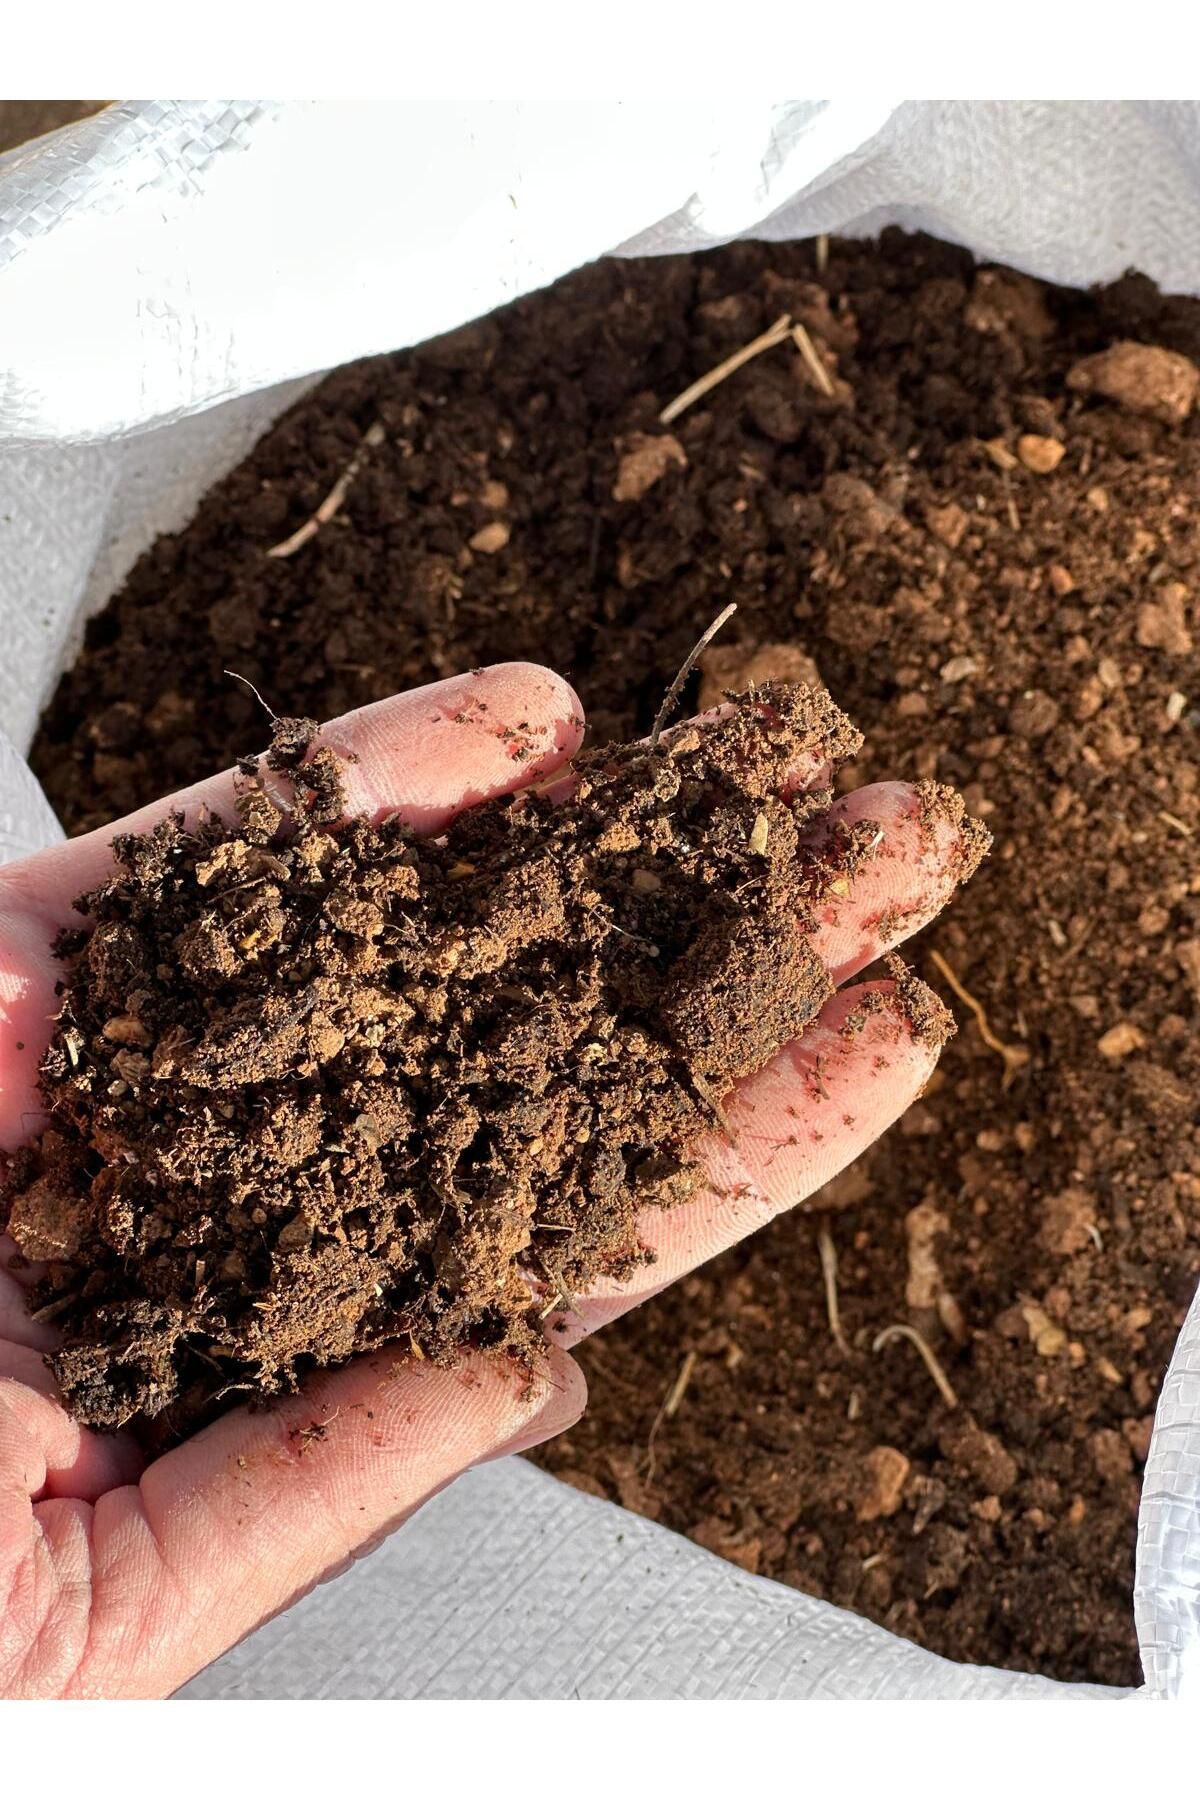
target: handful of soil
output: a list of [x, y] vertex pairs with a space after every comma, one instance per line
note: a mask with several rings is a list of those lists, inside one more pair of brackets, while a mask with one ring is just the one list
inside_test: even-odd
[[40, 1072], [49, 1124], [12, 1162], [5, 1198], [9, 1230], [25, 1256], [50, 1263], [35, 1303], [52, 1311], [64, 1340], [51, 1361], [70, 1412], [104, 1428], [165, 1413], [173, 1431], [245, 1396], [293, 1389], [306, 1371], [395, 1339], [419, 1357], [448, 1361], [470, 1345], [532, 1358], [547, 1318], [600, 1276], [621, 1278], [648, 1256], [637, 1236], [638, 1211], [686, 1200], [700, 1181], [696, 1141], [721, 1123], [721, 1100], [738, 1078], [761, 1067], [818, 1013], [832, 986], [809, 941], [814, 911], [875, 844], [871, 824], [840, 828], [806, 846], [803, 829], [831, 805], [830, 790], [788, 795], [788, 771], [815, 756], [835, 768], [858, 748], [860, 737], [823, 691], [768, 685], [736, 703], [718, 724], [680, 727], [651, 746], [604, 747], [579, 758], [569, 801], [530, 791], [465, 812], [442, 838], [421, 841], [398, 820], [344, 823], [340, 767], [309, 720], [277, 720], [265, 770], [243, 761], [235, 824], [171, 816], [146, 835], [116, 838], [114, 877], [76, 903], [95, 928], [63, 935], [62, 1009]]

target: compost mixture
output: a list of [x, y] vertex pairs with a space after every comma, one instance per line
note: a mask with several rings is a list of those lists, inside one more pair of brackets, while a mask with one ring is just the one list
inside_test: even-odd
[[[62, 1007], [39, 1074], [49, 1122], [7, 1171], [3, 1216], [21, 1254], [50, 1266], [33, 1295], [63, 1335], [52, 1361], [68, 1411], [107, 1428], [158, 1417], [174, 1433], [241, 1399], [295, 1387], [305, 1372], [393, 1340], [424, 1361], [450, 1362], [467, 1347], [509, 1352], [530, 1366], [549, 1320], [602, 1278], [620, 1280], [648, 1257], [636, 1233], [639, 1210], [687, 1200], [704, 1180], [698, 1140], [720, 1126], [724, 1098], [813, 1020], [834, 989], [810, 935], [879, 844], [875, 825], [829, 818], [832, 788], [788, 785], [791, 772], [838, 769], [860, 740], [825, 692], [767, 683], [704, 729], [692, 726], [579, 757], [569, 798], [536, 787], [465, 811], [437, 840], [421, 840], [397, 818], [344, 821], [343, 766], [309, 719], [277, 719], [264, 770], [244, 759], [233, 821], [173, 814], [148, 833], [117, 838], [115, 875], [75, 903], [91, 924], [60, 939]], [[961, 822], [957, 876], [973, 873], [988, 841], [952, 794], [929, 783], [921, 792], [926, 814]], [[917, 1035], [941, 1045], [949, 1015], [897, 961], [897, 995]], [[454, 715], [463, 726], [482, 722], [528, 759], [538, 747], [526, 722], [488, 717], [481, 697]]]
[[[869, 736], [846, 783], [891, 776], [954, 782], [997, 836], [987, 873], [919, 944], [917, 965], [963, 1020], [923, 1101], [812, 1208], [778, 1222], [581, 1348], [593, 1396], [585, 1420], [538, 1459], [580, 1488], [616, 1498], [739, 1564], [851, 1607], [948, 1656], [1112, 1682], [1138, 1680], [1131, 1601], [1136, 1506], [1157, 1391], [1200, 1268], [1200, 1159], [1194, 1115], [1200, 1068], [1200, 799], [1197, 788], [1200, 430], [1194, 410], [1200, 310], [1133, 275], [1094, 295], [1056, 290], [929, 240], [888, 232], [880, 243], [739, 244], [695, 257], [600, 263], [440, 341], [337, 371], [282, 419], [180, 534], [156, 543], [100, 617], [48, 710], [33, 761], [68, 828], [82, 830], [225, 763], [254, 738], [252, 705], [220, 672], [236, 666], [284, 710], [327, 717], [411, 684], [514, 655], [548, 662], [573, 680], [600, 740], [643, 732], [697, 634], [728, 599], [740, 608], [702, 679], [718, 687], [816, 672]], [[768, 346], [663, 424], [669, 403], [764, 333]], [[953, 1407], [905, 1338], [879, 1336], [895, 1323], [919, 1328], [948, 1381]], [[353, 463], [340, 510], [296, 548], [292, 540]], [[826, 1299], [833, 1258], [840, 1314], [835, 1336]]]

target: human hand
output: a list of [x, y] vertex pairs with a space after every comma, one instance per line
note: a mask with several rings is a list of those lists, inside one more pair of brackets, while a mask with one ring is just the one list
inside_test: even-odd
[[[28, 1316], [20, 1276], [0, 1269], [0, 1696], [143, 1697], [167, 1694], [252, 1629], [378, 1541], [465, 1467], [539, 1443], [572, 1424], [584, 1407], [583, 1379], [565, 1347], [808, 1195], [847, 1164], [905, 1109], [930, 1076], [937, 1049], [915, 1039], [888, 982], [874, 984], [880, 1000], [853, 1037], [841, 1030], [867, 990], [844, 987], [807, 1031], [725, 1102], [732, 1136], [702, 1146], [711, 1189], [677, 1210], [647, 1213], [642, 1235], [657, 1257], [628, 1282], [581, 1296], [532, 1383], [494, 1358], [472, 1357], [453, 1370], [368, 1356], [257, 1412], [239, 1407], [145, 1467], [132, 1437], [91, 1433], [59, 1406], [42, 1354], [54, 1344], [52, 1325]], [[549, 672], [517, 663], [441, 683], [367, 708], [324, 729], [323, 740], [359, 759], [347, 769], [348, 809], [373, 816], [397, 810], [418, 831], [439, 832], [463, 806], [545, 780], [577, 750], [583, 726], [572, 690]], [[229, 772], [100, 831], [0, 870], [0, 1145], [11, 1150], [37, 1127], [36, 1068], [50, 1033], [58, 968], [48, 946], [60, 926], [78, 923], [71, 901], [105, 878], [113, 832], [144, 829], [169, 809], [232, 808]], [[815, 944], [839, 984], [929, 920], [951, 894], [960, 844], [952, 823], [923, 820], [914, 790], [891, 782], [859, 790], [836, 803], [844, 817], [876, 821], [883, 836], [843, 904], [823, 918]], [[534, 763], [512, 761], [503, 731], [507, 719], [548, 748]], [[800, 783], [820, 783], [823, 770], [794, 771]]]

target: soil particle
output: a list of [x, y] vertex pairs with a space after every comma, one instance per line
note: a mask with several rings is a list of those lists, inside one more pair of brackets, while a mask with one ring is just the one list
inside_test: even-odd
[[[824, 692], [766, 684], [706, 726], [665, 732], [657, 746], [605, 747], [578, 758], [573, 795], [559, 805], [534, 792], [467, 811], [436, 841], [419, 841], [396, 819], [324, 829], [344, 813], [342, 768], [309, 719], [277, 719], [265, 771], [290, 776], [297, 799], [237, 807], [241, 823], [173, 815], [147, 834], [115, 839], [115, 875], [76, 904], [95, 930], [67, 935], [58, 1026], [40, 1069], [49, 1127], [13, 1159], [4, 1193], [8, 1228], [24, 1256], [50, 1262], [35, 1303], [53, 1306], [64, 1342], [51, 1359], [70, 1412], [107, 1428], [163, 1416], [166, 1430], [210, 1416], [222, 1401], [294, 1388], [305, 1370], [399, 1338], [418, 1356], [445, 1363], [469, 1345], [532, 1359], [548, 1313], [602, 1276], [621, 1277], [646, 1260], [636, 1225], [641, 1208], [678, 1204], [703, 1184], [692, 1146], [731, 1087], [804, 1029], [834, 990], [808, 939], [823, 905], [860, 863], [875, 828], [817, 832], [833, 789], [788, 791], [793, 769], [841, 765], [860, 739]], [[943, 1023], [939, 1001], [897, 963], [901, 1001], [918, 1036]], [[243, 758], [240, 800], [264, 802], [270, 777]]]
[[[337, 371], [279, 422], [182, 532], [154, 545], [100, 616], [45, 716], [34, 763], [69, 830], [84, 830], [228, 763], [253, 736], [256, 703], [220, 673], [237, 666], [283, 711], [331, 716], [411, 684], [514, 655], [549, 662], [575, 682], [598, 739], [645, 734], [667, 685], [718, 606], [738, 601], [721, 653], [793, 646], [869, 735], [847, 784], [892, 777], [954, 783], [998, 837], [986, 874], [922, 941], [920, 968], [949, 1000], [935, 951], [982, 1006], [1005, 1062], [968, 1019], [900, 1130], [824, 1190], [816, 1203], [835, 1240], [845, 1354], [831, 1336], [813, 1220], [791, 1215], [582, 1346], [592, 1396], [587, 1416], [539, 1460], [686, 1533], [715, 1518], [714, 1542], [758, 1542], [761, 1573], [858, 1610], [945, 1655], [1075, 1679], [1138, 1682], [1132, 1606], [1134, 1521], [1125, 1495], [1100, 1479], [1089, 1443], [1095, 1431], [1143, 1431], [1200, 1269], [1200, 1135], [1186, 1097], [1200, 1089], [1200, 785], [1197, 778], [1200, 437], [1194, 391], [1200, 308], [1133, 274], [1091, 295], [1054, 288], [927, 239], [888, 231], [879, 243], [735, 244], [696, 256], [601, 262], [447, 339]], [[962, 1407], [1018, 1461], [1018, 1481], [1001, 1497], [986, 1494], [938, 1448], [945, 1412], [914, 1354], [871, 1355], [876, 1335], [907, 1314], [907, 1216], [928, 1201], [950, 1222], [934, 1245], [943, 1289], [960, 1307], [965, 1332], [920, 1314]], [[622, 439], [661, 436], [662, 407], [789, 311], [836, 367], [837, 399], [820, 394], [786, 338], [712, 389], [670, 427], [685, 456], [637, 499], [613, 501]], [[863, 1524], [853, 1517], [863, 1456], [884, 1443], [913, 1464], [898, 1512]], [[290, 559], [264, 553], [313, 514], [377, 417], [388, 428], [333, 520]], [[668, 1383], [690, 1348], [698, 1354], [685, 1405], [645, 1449]], [[936, 1591], [913, 1551], [941, 1524], [958, 1534]], [[1020, 461], [1021, 436], [1055, 439], [1066, 451], [1047, 476]], [[1049, 1204], [1069, 1192], [1089, 1196], [1095, 1230], [1082, 1235]], [[477, 556], [468, 538], [499, 515], [513, 527], [503, 552]], [[1145, 1046], [1110, 1059], [1098, 1040], [1123, 1021]], [[1012, 710], [1031, 691], [1046, 697], [1029, 718]]]
[[1182, 424], [1192, 410], [1200, 384], [1200, 369], [1187, 357], [1156, 346], [1122, 340], [1099, 354], [1082, 359], [1066, 373], [1067, 388], [1084, 395], [1097, 394], [1135, 412], [1146, 414], [1169, 425]]

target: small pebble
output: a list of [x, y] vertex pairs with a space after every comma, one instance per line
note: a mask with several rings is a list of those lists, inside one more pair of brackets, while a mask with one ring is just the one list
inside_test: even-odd
[[1145, 1047], [1146, 1041], [1144, 1033], [1130, 1021], [1122, 1021], [1107, 1030], [1098, 1041], [1097, 1047], [1101, 1055], [1110, 1060], [1117, 1061]]
[[1045, 736], [1057, 725], [1060, 714], [1059, 703], [1041, 689], [1028, 689], [1016, 701], [1009, 711], [1009, 725], [1014, 735], [1031, 740]]
[[1052, 473], [1060, 464], [1065, 454], [1065, 446], [1055, 438], [1033, 434], [1025, 434], [1018, 439], [1017, 454], [1022, 464], [1032, 472], [1041, 475]]
[[511, 535], [511, 528], [505, 521], [497, 520], [488, 523], [473, 534], [468, 541], [471, 549], [482, 554], [493, 555], [503, 549], [509, 542]]

